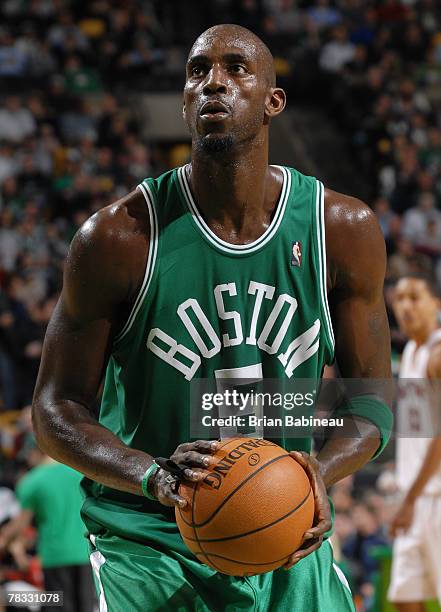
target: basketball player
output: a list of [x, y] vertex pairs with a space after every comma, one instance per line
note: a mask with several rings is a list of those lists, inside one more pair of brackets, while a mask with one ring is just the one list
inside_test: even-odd
[[400, 328], [410, 338], [403, 352], [399, 375], [401, 381], [398, 408], [400, 430], [410, 437], [397, 437], [397, 472], [398, 484], [403, 494], [403, 501], [391, 525], [391, 531], [395, 537], [393, 553], [392, 577], [388, 596], [400, 612], [421, 612], [425, 610], [424, 601], [436, 598], [441, 602], [441, 573], [440, 562], [441, 540], [441, 437], [435, 436], [439, 431], [440, 400], [441, 356], [441, 328], [439, 322], [440, 301], [430, 281], [421, 276], [416, 275], [402, 278], [395, 287], [393, 307]]
[[[63, 293], [48, 329], [34, 401], [34, 421], [40, 446], [48, 453], [85, 474], [83, 517], [88, 529], [102, 611], [229, 610], [353, 610], [352, 598], [343, 575], [333, 563], [331, 546], [324, 536], [332, 524], [326, 488], [359, 468], [382, 450], [389, 437], [392, 413], [383, 400], [369, 396], [355, 397], [348, 409], [364, 435], [351, 439], [342, 434], [330, 437], [316, 459], [310, 458], [311, 439], [278, 439], [308, 471], [316, 501], [315, 526], [305, 534], [305, 546], [292, 556], [284, 569], [242, 579], [224, 575], [199, 562], [184, 545], [174, 521], [174, 505], [185, 506], [172, 475], [154, 464], [153, 457], [172, 457], [189, 481], [202, 479], [216, 449], [216, 441], [189, 441], [190, 385], [195, 378], [215, 378], [219, 369], [239, 379], [250, 373], [279, 379], [320, 378], [325, 364], [337, 357], [343, 376], [381, 378], [390, 377], [390, 340], [382, 293], [386, 248], [371, 209], [356, 199], [327, 190], [318, 181], [291, 168], [268, 165], [269, 124], [285, 107], [285, 92], [276, 86], [272, 55], [252, 32], [231, 24], [207, 29], [194, 43], [187, 62], [183, 113], [192, 137], [191, 163], [154, 179], [146, 179], [134, 192], [90, 218], [74, 238], [65, 268]], [[90, 410], [105, 370], [106, 374], [99, 424]], [[292, 245], [301, 243], [300, 265], [292, 265]]]

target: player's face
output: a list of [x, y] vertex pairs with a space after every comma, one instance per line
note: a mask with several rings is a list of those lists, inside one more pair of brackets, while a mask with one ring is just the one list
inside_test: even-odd
[[394, 293], [393, 306], [394, 312], [401, 330], [410, 338], [414, 338], [419, 336], [421, 332], [429, 328], [436, 320], [438, 315], [439, 301], [431, 293], [423, 279], [403, 278], [397, 283]]
[[253, 41], [244, 40], [234, 33], [221, 32], [213, 33], [207, 32], [197, 40], [190, 53], [186, 69], [186, 82], [184, 90], [184, 116], [193, 139], [207, 150], [227, 150], [238, 143], [250, 141], [258, 135], [265, 121], [265, 103], [271, 96], [271, 92], [259, 52]]

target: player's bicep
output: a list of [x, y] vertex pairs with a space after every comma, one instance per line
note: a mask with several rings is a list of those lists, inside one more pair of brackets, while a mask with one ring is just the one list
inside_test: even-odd
[[110, 231], [96, 220], [94, 216], [86, 222], [76, 234], [71, 244], [64, 268], [62, 300], [64, 308], [62, 312], [70, 317], [72, 326], [85, 324], [106, 318], [111, 321], [115, 319], [116, 311], [120, 304], [127, 296], [128, 283], [126, 281], [127, 274], [121, 272], [124, 255], [118, 247]]
[[73, 400], [87, 405], [95, 399], [108, 357], [118, 310], [127, 292], [127, 286], [122, 275], [117, 272], [123, 268], [119, 264], [122, 255], [114, 255], [119, 250], [114, 247], [111, 234], [93, 216], [81, 229], [74, 238], [65, 264], [63, 290], [48, 327], [45, 340], [36, 390], [37, 396], [44, 394], [52, 400]]
[[381, 296], [377, 300], [369, 301], [362, 297], [350, 297], [337, 301], [332, 308], [332, 313], [335, 336], [336, 349], [336, 359], [343, 377], [352, 378], [388, 378], [390, 374], [390, 338], [388, 322], [383, 297]]
[[390, 374], [390, 335], [383, 293], [383, 288], [386, 264], [386, 254], [383, 236], [373, 213], [366, 205], [356, 199], [344, 197], [329, 207], [327, 218], [328, 243], [330, 250], [330, 258], [333, 265], [335, 282], [330, 294], [331, 313], [335, 336], [337, 362], [344, 377], [353, 377], [388, 378]]
[[55, 309], [46, 333], [36, 392], [43, 392], [48, 393], [52, 401], [63, 400], [70, 400], [89, 405], [94, 401], [102, 378], [109, 351], [110, 343], [111, 321], [106, 317], [79, 320], [72, 317], [62, 295]]

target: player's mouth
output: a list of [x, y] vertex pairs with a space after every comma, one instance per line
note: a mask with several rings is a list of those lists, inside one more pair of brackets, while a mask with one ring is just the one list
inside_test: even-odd
[[228, 108], [222, 103], [217, 101], [215, 102], [205, 102], [200, 111], [200, 115], [203, 120], [210, 121], [222, 121], [230, 114]]
[[410, 325], [414, 324], [415, 320], [415, 317], [410, 314], [403, 314], [401, 318], [403, 324], [406, 325]]

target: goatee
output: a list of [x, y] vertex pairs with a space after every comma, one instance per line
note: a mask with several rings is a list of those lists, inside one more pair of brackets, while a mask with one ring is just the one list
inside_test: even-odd
[[228, 135], [221, 135], [209, 138], [206, 137], [198, 138], [196, 145], [199, 151], [206, 153], [225, 153], [231, 151], [234, 143], [233, 138], [230, 134]]

